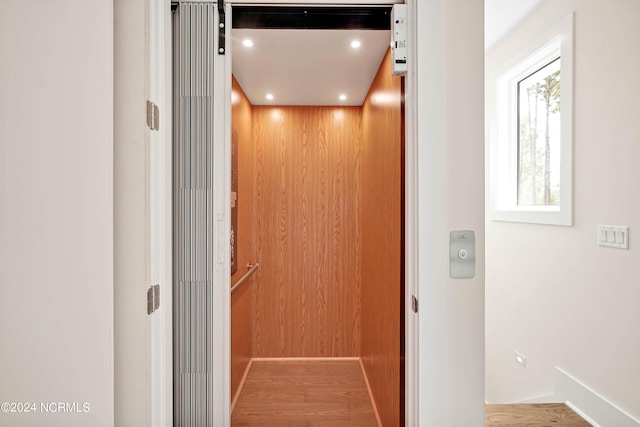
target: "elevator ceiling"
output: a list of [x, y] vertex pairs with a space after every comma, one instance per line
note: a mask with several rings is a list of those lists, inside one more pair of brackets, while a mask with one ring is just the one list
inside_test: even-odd
[[[386, 30], [315, 30], [293, 29], [233, 29], [232, 37], [233, 73], [253, 105], [361, 105], [390, 43], [390, 32]], [[251, 40], [253, 44], [250, 48], [243, 45], [244, 40]], [[353, 41], [360, 41], [360, 46], [356, 48], [350, 46]], [[269, 93], [273, 95], [272, 101], [266, 98]], [[340, 100], [340, 95], [344, 95], [345, 100]]]

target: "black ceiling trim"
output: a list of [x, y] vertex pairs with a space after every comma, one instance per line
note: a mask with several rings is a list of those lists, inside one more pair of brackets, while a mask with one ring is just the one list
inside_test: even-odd
[[232, 28], [241, 29], [350, 29], [373, 30], [390, 30], [390, 21], [391, 7], [329, 7], [269, 6], [233, 6], [232, 19]]

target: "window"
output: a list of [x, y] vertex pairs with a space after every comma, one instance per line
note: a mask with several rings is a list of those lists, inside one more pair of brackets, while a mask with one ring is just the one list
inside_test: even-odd
[[573, 16], [569, 16], [510, 62], [496, 80], [496, 102], [494, 131], [490, 139], [490, 174], [491, 218], [497, 220], [562, 225], [572, 225], [572, 50]]

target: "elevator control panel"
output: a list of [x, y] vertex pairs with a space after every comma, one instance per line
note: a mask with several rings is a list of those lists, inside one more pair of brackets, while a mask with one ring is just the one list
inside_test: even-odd
[[394, 4], [392, 8], [391, 25], [392, 41], [391, 39], [392, 55], [392, 75], [405, 75], [408, 69], [407, 60], [408, 49], [407, 46], [408, 31], [407, 24], [407, 6], [404, 4]]
[[450, 278], [473, 278], [475, 274], [475, 235], [474, 231], [468, 230], [455, 230], [450, 232]]

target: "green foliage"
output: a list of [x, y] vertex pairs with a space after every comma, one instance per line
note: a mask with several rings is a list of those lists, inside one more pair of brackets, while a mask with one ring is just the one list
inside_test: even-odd
[[560, 114], [560, 96], [561, 82], [560, 69], [537, 82], [528, 86], [525, 90], [520, 91], [519, 132], [518, 167], [518, 204], [526, 206], [547, 205], [559, 205], [559, 185], [551, 183], [551, 144], [560, 142], [551, 141], [550, 130], [550, 117]]

